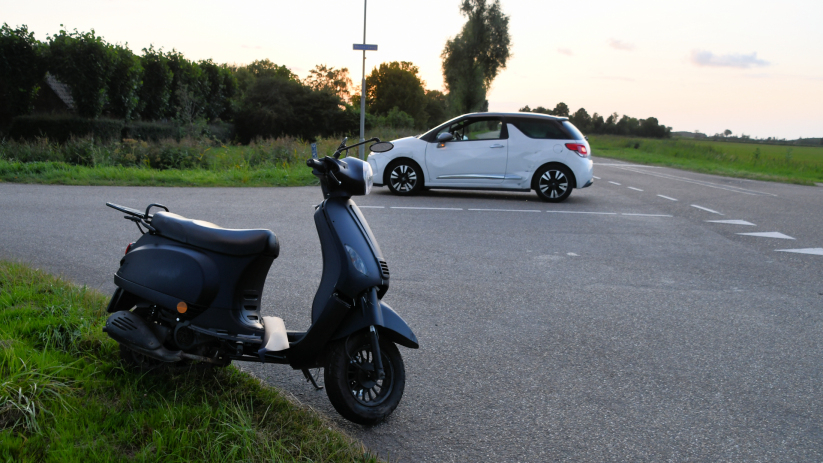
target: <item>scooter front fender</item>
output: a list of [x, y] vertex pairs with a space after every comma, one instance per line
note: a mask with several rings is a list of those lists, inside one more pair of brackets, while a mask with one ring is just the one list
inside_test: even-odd
[[419, 348], [418, 340], [410, 327], [401, 316], [394, 311], [391, 307], [380, 300], [381, 316], [376, 319], [367, 311], [363, 311], [356, 308], [350, 311], [346, 318], [331, 338], [335, 340], [343, 338], [361, 330], [366, 329], [372, 325], [378, 327], [378, 331], [381, 335], [395, 343], [406, 347], [415, 349]]

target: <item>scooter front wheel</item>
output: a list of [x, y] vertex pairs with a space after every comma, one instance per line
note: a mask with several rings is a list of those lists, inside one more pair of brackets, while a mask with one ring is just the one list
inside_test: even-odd
[[383, 379], [379, 379], [375, 370], [373, 352], [370, 336], [360, 333], [338, 342], [332, 347], [324, 374], [325, 387], [330, 401], [336, 410], [345, 418], [358, 424], [373, 425], [383, 420], [392, 413], [401, 400], [405, 385], [405, 372], [402, 358], [395, 344], [389, 341], [379, 340], [383, 368], [385, 375]]

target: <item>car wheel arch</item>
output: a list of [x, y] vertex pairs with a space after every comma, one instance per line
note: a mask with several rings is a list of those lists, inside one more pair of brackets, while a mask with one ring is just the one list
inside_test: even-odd
[[549, 167], [556, 166], [561, 167], [568, 171], [570, 177], [570, 184], [572, 188], [577, 188], [577, 182], [576, 177], [573, 170], [568, 166], [560, 162], [552, 161], [540, 165], [533, 171], [532, 178], [530, 184], [530, 188], [535, 191], [537, 187], [537, 182], [539, 179], [536, 174], [545, 167]]
[[402, 156], [391, 160], [386, 166], [383, 173], [383, 184], [388, 185], [389, 181], [389, 177], [393, 166], [399, 162], [403, 161], [413, 165], [417, 167], [419, 174], [420, 172], [422, 186], [425, 187], [426, 176], [420, 164], [412, 158], [406, 156]]

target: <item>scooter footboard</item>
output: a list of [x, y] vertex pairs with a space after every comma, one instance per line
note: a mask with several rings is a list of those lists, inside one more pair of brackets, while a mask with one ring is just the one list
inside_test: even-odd
[[372, 320], [370, 316], [365, 315], [359, 310], [352, 310], [332, 337], [332, 339], [341, 339], [351, 334], [374, 325], [378, 328], [380, 335], [402, 346], [415, 349], [419, 348], [419, 344], [417, 339], [410, 327], [401, 316], [394, 311], [388, 304], [380, 301], [382, 320]]

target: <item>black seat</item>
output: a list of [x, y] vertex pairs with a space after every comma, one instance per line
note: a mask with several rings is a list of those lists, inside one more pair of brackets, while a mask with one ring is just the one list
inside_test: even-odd
[[264, 229], [225, 229], [209, 222], [188, 219], [179, 215], [167, 212], [159, 212], [154, 214], [151, 224], [157, 231], [159, 235], [198, 247], [224, 254], [240, 256], [260, 254], [277, 257], [279, 253], [279, 244], [275, 235], [272, 231]]

